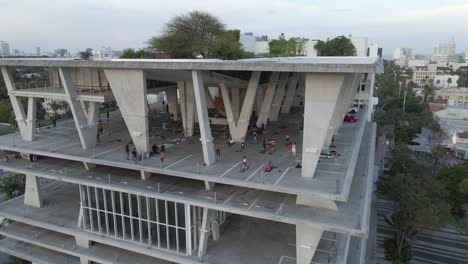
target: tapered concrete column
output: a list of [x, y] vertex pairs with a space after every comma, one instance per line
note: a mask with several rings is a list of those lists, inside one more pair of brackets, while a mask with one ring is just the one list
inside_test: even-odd
[[141, 179], [144, 180], [149, 179], [151, 176], [151, 172], [147, 172], [142, 170], [140, 171], [141, 177]]
[[242, 107], [240, 115], [238, 120], [235, 119], [232, 109], [231, 100], [229, 96], [229, 92], [227, 87], [224, 83], [220, 83], [221, 94], [222, 94], [224, 104], [228, 123], [232, 139], [236, 142], [240, 142], [244, 140], [246, 135], [249, 123], [251, 116], [259, 81], [261, 72], [252, 72], [252, 73]]
[[230, 100], [231, 98], [231, 106], [234, 120], [238, 120], [240, 112], [240, 89], [236, 87], [231, 87], [229, 90], [231, 94]]
[[270, 121], [277, 121], [281, 107], [281, 103], [282, 103], [287, 82], [288, 82], [288, 78], [289, 74], [288, 72], [283, 72], [280, 74], [278, 86], [275, 93], [270, 111], [269, 117]]
[[263, 101], [264, 96], [265, 88], [263, 85], [259, 85], [257, 89], [256, 95], [255, 106], [256, 115], [258, 118], [258, 116], [261, 111], [261, 109]]
[[276, 89], [278, 83], [279, 73], [280, 72], [272, 72], [269, 81], [266, 92], [265, 92], [263, 100], [262, 105], [257, 121], [256, 125], [259, 127], [263, 124], [267, 125], [266, 124], [269, 117], [270, 110], [272, 105], [273, 99]]
[[[81, 103], [78, 99], [78, 95], [74, 84], [71, 76], [72, 70], [69, 68], [59, 68], [59, 74], [65, 91], [66, 99], [69, 105], [74, 118], [75, 125], [77, 129], [83, 149], [88, 149], [92, 148], [96, 145], [97, 135], [97, 125], [96, 121], [98, 109], [95, 105], [95, 103], [89, 103], [89, 108], [87, 114], [86, 111], [88, 110], [83, 109]], [[89, 112], [91, 109], [92, 113]]]
[[85, 237], [78, 235], [75, 236], [76, 245], [80, 247], [87, 248], [89, 248], [91, 245], [91, 241]]
[[167, 89], [166, 92], [167, 102], [169, 110], [169, 111], [172, 115], [173, 113], [174, 121], [177, 121], [179, 117], [179, 109], [178, 104], [177, 89], [175, 88], [171, 89]]
[[210, 125], [207, 108], [205, 91], [203, 77], [201, 71], [192, 71], [193, 85], [198, 118], [200, 131], [200, 140], [202, 144], [202, 147], [204, 159], [204, 164], [209, 165], [215, 163], [216, 159], [214, 151], [213, 137], [212, 137]]
[[28, 98], [28, 107], [26, 113], [20, 98], [10, 93], [17, 89], [10, 71], [5, 67], [1, 67], [2, 74], [8, 91], [13, 110], [14, 111], [18, 127], [20, 131], [22, 139], [26, 141], [33, 141], [36, 123], [36, 102], [35, 98], [31, 97]]
[[193, 136], [194, 122], [195, 103], [195, 99], [193, 85], [192, 81], [178, 81], [177, 83], [179, 91], [181, 112], [184, 134], [187, 138]]
[[212, 99], [211, 94], [207, 86], [204, 87], [205, 91], [205, 95], [207, 107], [207, 109], [213, 109], [215, 108], [215, 104], [213, 98]]
[[150, 152], [150, 149], [148, 133], [148, 114], [147, 99], [146, 78], [144, 70], [105, 69], [104, 71], [120, 110], [134, 144], [139, 154], [145, 154]]
[[298, 85], [296, 92], [296, 94], [294, 97], [292, 106], [298, 107], [300, 106], [301, 98], [304, 97], [305, 93], [305, 74], [301, 74], [299, 78]]
[[329, 128], [335, 108], [344, 80], [344, 74], [321, 74], [307, 73], [305, 84], [305, 97], [303, 143], [302, 168], [302, 177], [313, 177], [326, 137], [329, 132]]
[[324, 144], [323, 149], [328, 149], [331, 143], [333, 137], [336, 133], [341, 125], [345, 114], [349, 110], [350, 100], [350, 94], [353, 94], [352, 89], [354, 89], [355, 79], [356, 81], [357, 74], [346, 74], [346, 75], [338, 96], [337, 102], [333, 111], [332, 119], [329, 127], [326, 136]]
[[296, 224], [296, 264], [310, 264], [312, 260], [318, 245], [323, 233], [323, 230], [317, 229], [307, 225], [301, 224]]
[[36, 176], [30, 174], [26, 174], [25, 192], [24, 199], [24, 204], [27, 205], [39, 208], [42, 206], [42, 201], [41, 194], [39, 188], [39, 178]]
[[281, 108], [281, 113], [285, 114], [289, 113], [291, 107], [293, 102], [294, 97], [296, 94], [297, 87], [299, 79], [300, 73], [294, 72], [296, 73], [293, 73], [292, 77], [288, 79], [287, 85], [287, 89], [283, 104]]
[[210, 212], [211, 210], [207, 208], [203, 208], [202, 220], [200, 230], [200, 234], [198, 252], [198, 256], [201, 261], [203, 257], [206, 253], [209, 235], [210, 229]]

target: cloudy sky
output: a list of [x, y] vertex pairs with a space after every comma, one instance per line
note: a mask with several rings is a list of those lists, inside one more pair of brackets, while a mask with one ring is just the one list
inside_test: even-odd
[[64, 47], [72, 51], [109, 46], [116, 50], [130, 47], [135, 48], [144, 47], [147, 39], [151, 36], [159, 33], [164, 25], [171, 17], [193, 10], [207, 11], [217, 16], [229, 28], [234, 28], [247, 32], [274, 37], [283, 32], [287, 37], [296, 36], [321, 39], [341, 35], [368, 36], [370, 41], [379, 43], [383, 46], [385, 54], [389, 54], [393, 48], [403, 46], [413, 47], [418, 53], [431, 53], [433, 43], [446, 41], [453, 36], [457, 43], [458, 52], [468, 48], [468, 0], [462, 0], [282, 0], [93, 0], [0, 0], [0, 39], [9, 42], [11, 47], [32, 52], [35, 46], [40, 46], [42, 50], [51, 50]]

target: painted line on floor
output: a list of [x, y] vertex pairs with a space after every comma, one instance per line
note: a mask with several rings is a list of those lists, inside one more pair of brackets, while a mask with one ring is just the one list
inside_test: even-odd
[[286, 259], [296, 260], [296, 258], [291, 257], [283, 255], [283, 257], [282, 255], [278, 263], [279, 264], [283, 264], [283, 260]]
[[125, 146], [120, 146], [115, 148], [99, 153], [95, 154], [94, 157], [100, 156], [100, 155], [108, 153], [113, 151], [124, 147]]
[[257, 168], [247, 179], [244, 180], [247, 181], [251, 178], [257, 173], [259, 173], [257, 172], [261, 169], [266, 165], [264, 164], [263, 164]]
[[223, 177], [231, 171], [240, 164], [241, 164], [242, 161], [240, 161], [238, 162], [229, 169], [219, 176], [219, 177]]
[[68, 144], [70, 145], [61, 146], [61, 147], [49, 150], [50, 151], [54, 151], [62, 149], [68, 147], [75, 145], [81, 144], [79, 141], [78, 143]]
[[316, 170], [316, 172], [328, 173], [340, 175], [345, 175], [345, 173], [338, 172], [328, 171], [320, 170]]
[[192, 156], [192, 154], [189, 155], [169, 165], [165, 167], [163, 168], [166, 169], [167, 169], [179, 163]]
[[277, 185], [287, 173], [291, 168], [294, 168], [292, 167], [288, 167], [275, 182], [274, 185]]

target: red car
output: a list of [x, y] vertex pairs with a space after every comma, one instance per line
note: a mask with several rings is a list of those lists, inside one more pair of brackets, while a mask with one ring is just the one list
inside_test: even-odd
[[344, 120], [342, 121], [347, 122], [356, 122], [358, 119], [359, 118], [353, 115], [345, 115]]

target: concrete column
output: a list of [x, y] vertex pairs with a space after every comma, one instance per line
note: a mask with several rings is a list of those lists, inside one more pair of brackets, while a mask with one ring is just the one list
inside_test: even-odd
[[321, 74], [307, 73], [305, 82], [304, 119], [303, 144], [302, 167], [302, 177], [313, 177], [325, 139], [326, 138], [337, 100], [344, 81], [344, 74]]
[[87, 264], [91, 263], [89, 259], [85, 257], [80, 257], [80, 264]]
[[229, 90], [231, 95], [230, 97], [231, 101], [231, 105], [233, 116], [234, 121], [237, 122], [239, 117], [240, 111], [240, 89], [237, 87], [231, 87]]
[[296, 107], [298, 107], [300, 106], [301, 98], [304, 97], [305, 93], [305, 74], [300, 74], [299, 78], [298, 85], [296, 92], [296, 95], [294, 96], [292, 105]]
[[166, 90], [167, 104], [168, 104], [169, 112], [173, 114], [175, 122], [176, 121], [177, 121], [179, 117], [178, 101], [177, 92], [177, 88], [173, 88], [173, 89], [170, 88]]
[[149, 179], [151, 176], [151, 172], [147, 172], [142, 170], [140, 171], [141, 175], [141, 179], [144, 180]]
[[[85, 149], [93, 148], [96, 144], [97, 136], [97, 124], [93, 118], [97, 117], [97, 113], [93, 114], [86, 113], [78, 99], [78, 95], [74, 84], [72, 78], [72, 70], [69, 68], [59, 68], [59, 74], [65, 91], [66, 99], [69, 105], [73, 115], [75, 124], [79, 135], [82, 146]], [[94, 107], [93, 111], [98, 111], [98, 109]], [[91, 117], [91, 120], [86, 117], [87, 115]], [[91, 105], [96, 106], [93, 104], [89, 104]]]
[[85, 162], [83, 162], [83, 164], [85, 168], [87, 171], [91, 170], [91, 169], [96, 167], [96, 164]]
[[257, 121], [256, 125], [259, 127], [263, 124], [267, 125], [266, 124], [268, 119], [271, 107], [276, 89], [279, 76], [279, 72], [272, 72], [269, 81], [266, 92], [265, 93], [261, 108]]
[[146, 73], [142, 70], [106, 69], [104, 71], [120, 110], [134, 144], [139, 154], [145, 154], [150, 152], [150, 149], [148, 133], [148, 115], [146, 81]]
[[252, 72], [252, 73], [244, 100], [239, 118], [236, 123], [232, 109], [231, 103], [231, 99], [229, 97], [229, 92], [227, 87], [224, 83], [220, 83], [220, 87], [226, 112], [229, 127], [232, 139], [236, 142], [240, 142], [244, 140], [246, 135], [249, 123], [251, 117], [256, 93], [257, 93], [258, 83], [260, 78], [261, 72]]
[[203, 257], [206, 253], [209, 235], [210, 230], [209, 229], [209, 225], [210, 221], [209, 217], [210, 211], [208, 208], [203, 208], [203, 212], [201, 225], [200, 230], [200, 237], [199, 239], [198, 256], [201, 261]]
[[211, 94], [207, 86], [204, 87], [205, 91], [205, 95], [207, 107], [207, 109], [213, 109], [215, 108], [215, 104], [213, 98], [212, 99]]
[[281, 113], [285, 114], [289, 113], [291, 107], [293, 102], [294, 97], [296, 94], [297, 87], [299, 79], [300, 73], [294, 72], [296, 73], [293, 73], [292, 77], [288, 79], [287, 85], [287, 89], [285, 97], [284, 102], [281, 108]]
[[270, 111], [269, 116], [270, 121], [277, 121], [284, 96], [285, 89], [288, 81], [289, 73], [287, 72], [283, 72], [280, 74], [278, 86], [275, 93]]
[[85, 237], [78, 235], [75, 236], [76, 245], [80, 247], [87, 248], [89, 248], [91, 245], [91, 241]]
[[324, 230], [317, 229], [307, 225], [303, 224], [296, 224], [296, 264], [310, 264], [312, 260]]
[[41, 195], [39, 188], [39, 178], [36, 176], [30, 174], [26, 174], [25, 192], [24, 199], [24, 204], [27, 205], [39, 208], [41, 208], [42, 204], [42, 200]]
[[350, 100], [351, 100], [349, 95], [353, 93], [354, 85], [358, 74], [346, 74], [346, 75], [338, 96], [337, 102], [333, 111], [332, 119], [328, 128], [328, 132], [325, 139], [323, 149], [328, 149], [331, 143], [333, 137], [337, 132], [342, 123], [345, 113], [349, 110]]
[[177, 83], [179, 91], [182, 120], [184, 130], [184, 134], [187, 138], [193, 136], [194, 122], [195, 103], [195, 99], [193, 85], [192, 81], [178, 81]]
[[205, 92], [203, 77], [201, 71], [192, 71], [193, 85], [196, 105], [199, 124], [202, 147], [203, 150], [204, 162], [206, 165], [210, 165], [216, 162], [216, 159], [214, 151], [213, 136], [212, 138], [210, 125], [207, 108]]
[[259, 85], [257, 89], [256, 95], [255, 106], [256, 115], [258, 118], [258, 116], [261, 111], [261, 109], [263, 101], [264, 95], [264, 91], [265, 89], [263, 85]]
[[16, 87], [11, 73], [7, 67], [1, 67], [1, 71], [3, 76], [10, 99], [17, 123], [19, 129], [23, 140], [28, 141], [33, 141], [34, 137], [36, 118], [36, 102], [35, 98], [31, 97], [28, 98], [28, 108], [26, 113], [20, 98], [10, 93], [16, 90]]
[[374, 107], [373, 102], [373, 98], [375, 82], [375, 74], [369, 74], [370, 81], [369, 96], [369, 101], [367, 109], [367, 122], [372, 122], [372, 118], [373, 108]]

